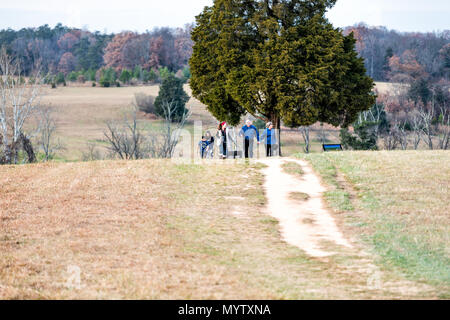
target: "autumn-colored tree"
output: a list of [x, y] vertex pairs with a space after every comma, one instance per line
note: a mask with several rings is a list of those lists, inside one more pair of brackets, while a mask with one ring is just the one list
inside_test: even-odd
[[66, 75], [75, 69], [77, 61], [73, 54], [71, 52], [67, 52], [62, 55], [62, 56], [59, 62], [58, 67], [58, 71], [64, 73], [62, 74]]
[[184, 29], [180, 28], [176, 30], [175, 37], [175, 41], [174, 45], [175, 45], [177, 64], [181, 66], [183, 65], [187, 65], [191, 56], [192, 56], [192, 52], [193, 42], [191, 38], [191, 32], [193, 28], [193, 25], [186, 25]]
[[149, 62], [150, 58], [150, 39], [147, 34], [143, 34], [133, 38], [126, 42], [123, 47], [121, 51], [121, 67], [129, 69], [133, 69], [137, 66], [141, 66], [145, 68], [149, 68], [150, 66]]
[[74, 32], [69, 32], [61, 36], [57, 42], [59, 48], [64, 51], [67, 52], [67, 51], [71, 51], [74, 47], [80, 40], [80, 38], [75, 35]]
[[116, 35], [114, 37], [111, 41], [106, 47], [104, 51], [105, 52], [104, 57], [104, 61], [107, 68], [113, 68], [118, 71], [126, 67], [124, 64], [123, 50], [127, 43], [138, 37], [137, 33], [126, 31], [128, 32], [123, 32]]
[[410, 83], [416, 80], [427, 76], [423, 66], [418, 63], [415, 53], [411, 50], [406, 50], [401, 57], [396, 55], [392, 56], [389, 60], [389, 69], [390, 67], [389, 79], [394, 82]]

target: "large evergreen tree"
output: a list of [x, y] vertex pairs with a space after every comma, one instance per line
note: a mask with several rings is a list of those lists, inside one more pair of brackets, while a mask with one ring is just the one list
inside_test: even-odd
[[194, 43], [193, 54], [190, 63], [192, 76], [191, 85], [194, 96], [207, 105], [209, 110], [216, 118], [236, 123], [246, 111], [259, 118], [272, 121], [276, 128], [280, 128], [281, 121], [290, 126], [310, 125], [318, 121], [344, 126], [350, 125], [360, 111], [369, 109], [375, 100], [371, 92], [374, 85], [372, 79], [366, 76], [363, 61], [356, 56], [354, 35], [344, 36], [340, 30], [333, 27], [324, 16], [327, 9], [332, 7], [337, 0], [215, 0], [212, 7], [207, 7], [197, 18], [197, 24], [192, 33]]
[[186, 104], [189, 100], [188, 94], [184, 91], [183, 86], [183, 80], [176, 78], [171, 72], [163, 81], [160, 87], [159, 93], [155, 100], [155, 111], [158, 116], [165, 118], [165, 103], [174, 104], [175, 109], [172, 116], [172, 120], [176, 122], [180, 120], [187, 113]]

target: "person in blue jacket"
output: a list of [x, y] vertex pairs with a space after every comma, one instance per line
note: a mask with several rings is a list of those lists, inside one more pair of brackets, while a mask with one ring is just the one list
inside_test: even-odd
[[268, 157], [272, 157], [275, 152], [275, 146], [277, 142], [276, 141], [276, 134], [271, 121], [266, 124], [266, 128], [261, 136], [261, 140], [263, 140], [266, 148], [266, 156]]
[[257, 142], [259, 145], [260, 141], [260, 138], [259, 133], [257, 129], [252, 123], [252, 121], [248, 120], [247, 120], [245, 125], [244, 125], [240, 131], [239, 136], [244, 136], [244, 150], [245, 158], [252, 158], [253, 156], [253, 145], [255, 137], [257, 138]]
[[200, 155], [201, 158], [203, 159], [207, 157], [208, 153], [208, 149], [210, 145], [214, 144], [214, 138], [207, 134], [206, 136], [202, 136], [202, 139], [198, 144]]

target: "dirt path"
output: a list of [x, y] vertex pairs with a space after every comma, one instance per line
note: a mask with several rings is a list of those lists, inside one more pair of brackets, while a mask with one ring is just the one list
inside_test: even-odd
[[[263, 172], [266, 176], [264, 186], [268, 203], [267, 209], [270, 215], [279, 221], [282, 237], [288, 243], [301, 249], [308, 255], [314, 258], [323, 258], [336, 255], [353, 257], [353, 262], [339, 267], [347, 269], [348, 274], [362, 276], [367, 279], [367, 286], [363, 290], [387, 290], [401, 296], [415, 295], [422, 293], [432, 292], [432, 288], [426, 285], [414, 283], [406, 280], [394, 279], [387, 280], [385, 275], [378, 267], [374, 265], [371, 257], [358, 246], [354, 246], [340, 231], [331, 213], [325, 206], [323, 194], [326, 190], [318, 177], [307, 162], [295, 159], [285, 159], [274, 158], [259, 161], [267, 165]], [[301, 166], [304, 175], [297, 177], [284, 171], [282, 165], [289, 162], [294, 162]], [[293, 193], [306, 194], [304, 199], [296, 199], [292, 197]]]
[[[282, 235], [285, 241], [303, 250], [309, 255], [315, 257], [326, 257], [335, 253], [329, 249], [330, 242], [343, 247], [352, 248], [351, 244], [343, 235], [339, 230], [333, 217], [324, 205], [323, 194], [325, 190], [318, 178], [306, 162], [293, 159], [286, 160], [282, 159], [269, 159], [260, 161], [268, 166], [264, 171], [266, 178], [265, 185], [266, 195], [268, 199], [268, 209], [271, 215], [280, 221]], [[281, 167], [284, 162], [294, 162], [301, 166], [304, 173], [301, 179], [285, 172]], [[308, 196], [306, 200], [296, 200], [292, 198], [292, 193], [302, 193]]]

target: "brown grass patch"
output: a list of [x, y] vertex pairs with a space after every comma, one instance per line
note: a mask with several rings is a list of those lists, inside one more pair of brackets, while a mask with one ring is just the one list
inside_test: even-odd
[[[0, 205], [2, 209], [0, 223], [0, 297], [4, 299], [230, 299], [272, 299], [400, 297], [396, 291], [368, 289], [366, 274], [354, 272], [349, 274], [347, 265], [358, 265], [351, 256], [331, 258], [325, 261], [311, 259], [299, 250], [283, 242], [278, 231], [278, 224], [264, 213], [265, 200], [262, 188], [263, 178], [256, 165], [227, 162], [204, 165], [177, 165], [169, 161], [100, 161], [91, 163], [48, 164], [0, 167]], [[80, 289], [67, 287], [67, 283], [73, 266], [80, 268]]]
[[299, 192], [294, 192], [290, 193], [289, 197], [294, 200], [301, 201], [305, 201], [309, 199], [309, 195], [305, 193]]

